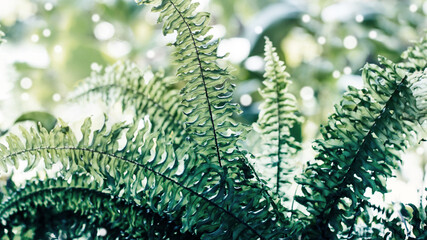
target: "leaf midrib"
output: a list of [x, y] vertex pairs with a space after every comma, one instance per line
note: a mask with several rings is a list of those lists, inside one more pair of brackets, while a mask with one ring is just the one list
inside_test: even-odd
[[[281, 122], [280, 99], [280, 92], [278, 78], [274, 76], [276, 95], [276, 99], [275, 99], [277, 110], [277, 129], [278, 133], [277, 146], [277, 153], [278, 161], [277, 166], [276, 187], [276, 194], [279, 195], [280, 183], [280, 176], [282, 171], [281, 164], [282, 161], [281, 156], [281, 130], [281, 126], [282, 128]], [[275, 76], [276, 76], [277, 72], [275, 68]], [[274, 61], [272, 53], [271, 56]]]
[[177, 7], [172, 0], [169, 1], [178, 13], [181, 18], [186, 25], [188, 31], [189, 31], [191, 38], [195, 51], [197, 57], [198, 67], [199, 68], [204, 88], [206, 100], [207, 100], [208, 109], [213, 132], [216, 150], [216, 153], [220, 167], [222, 167], [220, 149], [217, 137], [217, 131], [215, 125], [214, 120], [211, 103], [210, 104], [209, 94], [207, 89], [206, 82], [204, 74], [204, 70], [202, 66], [202, 62], [200, 58], [200, 54], [195, 40], [194, 35], [186, 19], [182, 14], [180, 10]]
[[[403, 85], [407, 77], [405, 76], [396, 87], [394, 91], [386, 102], [385, 106], [380, 110], [380, 114], [375, 118], [374, 122], [366, 135], [363, 139], [361, 144], [356, 153], [347, 171], [345, 172], [343, 180], [335, 187], [338, 191], [342, 191], [343, 187], [347, 184], [347, 181], [352, 172], [353, 172], [357, 162], [356, 160], [360, 158], [360, 155], [362, 151], [370, 141], [369, 141], [376, 128], [379, 121], [386, 112], [386, 110], [391, 106], [389, 106], [392, 101], [396, 96], [399, 97], [400, 89]], [[330, 208], [333, 206], [337, 206], [338, 202], [342, 197], [339, 193], [335, 193], [332, 201], [327, 201], [327, 205], [325, 207], [319, 215], [320, 216], [324, 216], [323, 219], [329, 220], [331, 219], [331, 215], [334, 211]], [[325, 215], [325, 212], [329, 209], [331, 209], [328, 214]], [[369, 157], [368, 155], [365, 157]]]

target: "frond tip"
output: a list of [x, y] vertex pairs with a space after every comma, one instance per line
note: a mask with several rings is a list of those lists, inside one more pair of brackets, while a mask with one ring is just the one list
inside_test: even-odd
[[296, 115], [297, 110], [296, 105], [296, 100], [295, 96], [288, 92], [288, 86], [291, 82], [289, 79], [289, 75], [285, 70], [284, 62], [280, 61], [275, 48], [270, 40], [266, 36], [265, 53], [266, 71], [264, 75], [265, 80], [263, 82], [265, 88], [260, 90], [260, 94], [265, 100], [260, 106], [260, 111], [258, 120], [254, 127], [261, 134], [263, 141], [263, 152], [259, 160], [266, 164], [267, 171], [274, 169], [272, 180], [276, 194], [280, 193], [281, 186], [288, 182], [289, 174], [292, 170], [288, 166], [291, 156], [297, 152], [300, 148], [299, 144], [295, 140], [291, 135], [291, 128], [302, 119]]
[[156, 4], [151, 10], [160, 13], [158, 21], [163, 23], [163, 34], [167, 34], [177, 32], [176, 41], [171, 44], [177, 49], [174, 54], [175, 62], [180, 65], [177, 70], [177, 79], [187, 84], [181, 91], [182, 103], [185, 107], [184, 112], [188, 117], [187, 128], [198, 150], [197, 151], [201, 159], [207, 162], [213, 162], [222, 167], [233, 166], [241, 156], [236, 147], [237, 142], [246, 129], [234, 121], [231, 116], [236, 113], [241, 113], [238, 105], [232, 103], [232, 95], [235, 86], [232, 82], [232, 78], [226, 69], [220, 67], [216, 60], [222, 58], [217, 55], [218, 40], [212, 41], [212, 36], [208, 34], [210, 28], [208, 24], [210, 17], [209, 13], [196, 11], [198, 4], [188, 0], [162, 0], [158, 1], [144, 0], [137, 0], [137, 4]]
[[425, 69], [424, 72], [416, 72], [412, 74], [411, 75], [408, 80], [410, 84], [410, 88], [415, 99], [415, 101], [416, 107], [419, 112], [418, 113], [418, 121], [421, 123], [427, 120], [427, 69]]

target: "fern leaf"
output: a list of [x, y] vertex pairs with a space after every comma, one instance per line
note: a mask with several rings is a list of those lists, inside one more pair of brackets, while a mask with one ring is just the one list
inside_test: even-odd
[[397, 65], [404, 71], [414, 72], [412, 79], [409, 79], [410, 85], [411, 90], [414, 96], [416, 101], [416, 105], [419, 111], [419, 116], [418, 121], [421, 123], [427, 120], [427, 87], [426, 78], [421, 76], [423, 75], [426, 76], [427, 72], [427, 35], [419, 41], [415, 43], [414, 46], [409, 47], [402, 55], [402, 57], [405, 61]]
[[[178, 80], [186, 82], [185, 86], [181, 91], [185, 113], [188, 117], [187, 127], [192, 134], [192, 138], [198, 147], [201, 158], [209, 162], [215, 162], [220, 166], [230, 164], [241, 156], [235, 147], [238, 138], [246, 130], [231, 119], [231, 114], [240, 112], [237, 105], [231, 103], [234, 86], [231, 82], [231, 78], [227, 70], [220, 67], [216, 64], [217, 54], [218, 41], [211, 41], [212, 36], [207, 35], [208, 29], [209, 14], [202, 12], [194, 12], [199, 3], [193, 3], [189, 0], [162, 0], [152, 10], [160, 13], [159, 22], [164, 22], [163, 29], [163, 34], [177, 33], [176, 41], [172, 45], [176, 46], [175, 62], [179, 64], [177, 72]], [[153, 4], [157, 1], [144, 0], [136, 2], [140, 4]]]
[[[412, 94], [415, 99], [415, 105], [418, 111], [417, 119], [420, 124], [427, 120], [427, 68], [425, 68], [423, 72], [419, 71], [415, 72], [411, 74], [408, 80]], [[427, 51], [426, 53], [426, 58], [427, 56]]]
[[187, 128], [191, 134], [191, 138], [196, 145], [195, 150], [199, 162], [213, 163], [222, 167], [226, 172], [228, 178], [240, 189], [247, 189], [241, 185], [248, 185], [266, 199], [255, 198], [260, 202], [268, 201], [271, 205], [278, 224], [284, 226], [283, 213], [279, 212], [277, 206], [269, 195], [265, 188], [253, 179], [253, 173], [243, 154], [237, 147], [237, 142], [247, 130], [232, 120], [230, 115], [241, 112], [237, 105], [231, 103], [234, 86], [231, 82], [231, 77], [226, 69], [219, 67], [215, 59], [223, 58], [217, 56], [218, 41], [211, 41], [212, 36], [207, 35], [208, 29], [209, 14], [195, 11], [199, 3], [193, 3], [189, 0], [170, 0], [156, 1], [136, 1], [141, 4], [156, 4], [152, 10], [160, 13], [158, 21], [163, 23], [163, 34], [177, 33], [176, 41], [172, 45], [176, 47], [175, 58], [175, 63], [179, 65], [177, 72], [177, 80], [187, 83], [181, 91], [185, 113], [188, 117]]
[[290, 130], [297, 122], [302, 121], [295, 114], [297, 110], [296, 105], [296, 99], [292, 94], [288, 92], [288, 86], [291, 82], [288, 79], [289, 75], [285, 70], [284, 62], [280, 61], [272, 42], [266, 36], [265, 53], [266, 71], [264, 75], [265, 80], [263, 82], [265, 88], [259, 92], [265, 100], [260, 106], [260, 114], [255, 129], [260, 132], [262, 137], [265, 151], [260, 160], [268, 161], [266, 165], [267, 168], [274, 168], [274, 177], [272, 180], [276, 194], [283, 193], [280, 189], [282, 185], [288, 183], [287, 175], [292, 171], [287, 165], [290, 157], [300, 149], [300, 146], [290, 134]]
[[318, 152], [315, 162], [309, 164], [303, 178], [299, 181], [303, 186], [304, 197], [298, 197], [299, 202], [306, 206], [308, 211], [313, 215], [310, 217], [312, 225], [307, 228], [307, 237], [320, 236], [327, 239], [336, 239], [338, 233], [343, 231], [350, 236], [354, 230], [355, 223], [362, 210], [367, 208], [368, 203], [364, 195], [366, 188], [371, 188], [373, 192], [386, 193], [385, 179], [392, 176], [392, 169], [397, 168], [400, 161], [400, 153], [407, 148], [416, 131], [416, 125], [420, 112], [416, 107], [409, 80], [415, 76], [402, 75], [402, 71], [395, 64], [384, 58], [380, 58], [381, 67], [374, 65], [366, 65], [362, 73], [365, 84], [365, 88], [359, 90], [351, 87], [339, 105], [329, 119], [328, 125], [324, 126], [322, 130], [323, 139], [317, 141], [315, 148]]
[[[198, 237], [188, 233], [179, 233], [179, 224], [157, 214], [147, 208], [125, 200], [109, 192], [107, 187], [90, 180], [88, 176], [74, 175], [68, 180], [61, 178], [29, 182], [22, 188], [12, 194], [9, 198], [2, 202], [0, 209], [0, 237], [5, 234], [6, 229], [12, 229], [25, 222], [26, 228], [33, 226], [36, 233], [41, 231], [44, 236], [51, 234], [59, 238], [61, 238], [53, 232], [68, 231], [67, 238], [78, 237], [80, 232], [89, 233], [95, 231], [95, 235], [85, 237], [92, 238], [96, 235], [97, 228], [105, 228], [109, 238], [133, 238], [152, 239], [156, 236], [169, 237], [176, 239], [198, 239]], [[36, 215], [46, 217], [44, 223], [37, 219]], [[35, 235], [34, 239], [43, 238]], [[56, 221], [61, 221], [60, 226]], [[66, 215], [66, 219], [60, 218]], [[47, 219], [48, 215], [53, 218]]]
[[167, 89], [163, 80], [164, 74], [161, 72], [153, 73], [148, 69], [144, 71], [139, 70], [135, 64], [128, 62], [118, 62], [113, 65], [108, 67], [102, 71], [93, 71], [90, 77], [84, 80], [78, 87], [70, 97], [72, 100], [87, 99], [91, 99], [96, 96], [100, 96], [106, 103], [117, 102], [121, 102], [123, 110], [128, 109], [133, 109], [137, 118], [142, 118], [145, 114], [154, 119], [153, 123], [155, 128], [159, 128], [161, 131], [171, 133], [170, 137], [179, 140], [178, 144], [185, 138], [181, 136], [183, 134], [185, 117], [182, 113], [183, 111], [182, 107], [179, 103], [178, 95], [176, 91]]
[[[284, 222], [279, 221], [280, 217], [270, 212], [272, 204], [266, 197], [262, 188], [237, 183], [226, 177], [224, 171], [216, 164], [199, 162], [192, 151], [183, 145], [176, 150], [159, 131], [153, 132], [147, 121], [143, 129], [138, 129], [138, 124], [133, 125], [115, 124], [108, 130], [105, 123], [100, 130], [91, 131], [91, 123], [89, 119], [81, 127], [82, 138], [78, 141], [69, 128], [58, 126], [50, 132], [22, 129], [23, 141], [15, 135], [7, 136], [9, 149], [0, 144], [0, 162], [7, 163], [6, 167], [27, 160], [28, 170], [34, 168], [41, 159], [47, 168], [59, 162], [64, 166], [60, 172], [66, 180], [74, 173], [88, 173], [100, 184], [106, 184], [111, 193], [130, 202], [149, 207], [156, 213], [182, 223], [181, 232], [191, 232], [200, 236], [204, 239], [250, 239], [254, 238], [273, 239], [286, 234]], [[237, 180], [240, 172], [234, 172]], [[125, 141], [125, 147], [118, 146]]]
[[410, 47], [404, 52], [403, 51], [402, 57], [405, 61], [399, 64], [399, 66], [411, 72], [420, 71], [424, 71], [424, 70], [427, 66], [427, 62], [426, 58], [427, 54], [427, 34], [419, 41], [414, 43], [414, 45]]

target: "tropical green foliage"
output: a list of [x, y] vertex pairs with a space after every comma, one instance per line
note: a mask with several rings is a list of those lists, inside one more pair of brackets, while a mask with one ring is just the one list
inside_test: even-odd
[[[424, 39], [404, 53], [402, 63], [395, 63], [380, 57], [380, 65], [367, 64], [363, 69], [364, 88], [350, 87], [322, 130], [322, 138], [315, 142], [316, 159], [310, 162], [302, 175], [296, 179], [302, 190], [296, 199], [303, 206], [297, 210], [283, 208], [281, 200], [293, 195], [282, 184], [292, 181], [292, 157], [300, 148], [290, 130], [302, 120], [298, 117], [295, 97], [288, 92], [289, 77], [271, 42], [266, 38], [265, 51], [266, 69], [264, 87], [260, 92], [265, 101], [260, 107], [260, 115], [256, 127], [263, 140], [262, 155], [254, 161], [267, 161], [266, 166], [274, 170], [268, 182], [261, 179], [250, 162], [251, 154], [241, 147], [249, 128], [233, 120], [233, 115], [241, 113], [239, 107], [231, 101], [234, 89], [233, 78], [219, 62], [223, 57], [217, 55], [218, 42], [209, 35], [209, 14], [197, 11], [198, 4], [187, 0], [142, 0], [139, 4], [154, 4], [153, 11], [158, 12], [164, 34], [176, 34], [174, 55], [177, 73], [173, 80], [150, 70], [141, 71], [132, 63], [118, 63], [101, 71], [96, 71], [78, 87], [72, 98], [81, 99], [99, 96], [108, 104], [119, 102], [124, 110], [134, 110], [134, 120], [129, 123], [110, 123], [106, 115], [101, 128], [93, 127], [91, 118], [86, 119], [79, 131], [75, 131], [60, 119], [51, 131], [41, 124], [28, 130], [22, 127], [19, 134], [9, 133], [0, 146], [0, 172], [9, 172], [23, 167], [25, 172], [38, 171], [41, 179], [28, 181], [24, 186], [15, 186], [10, 179], [2, 189], [0, 212], [0, 235], [2, 239], [88, 238], [137, 239], [301, 239], [382, 238], [403, 239], [408, 237], [425, 238], [426, 206], [403, 205], [396, 218], [392, 209], [371, 203], [367, 192], [387, 193], [386, 179], [393, 176], [393, 170], [399, 167], [401, 153], [419, 140], [418, 131], [427, 114], [427, 77], [425, 72], [427, 53], [427, 43]], [[176, 82], [185, 84], [179, 94], [171, 86]]]
[[425, 118], [425, 87], [425, 73], [410, 70], [425, 69], [425, 57], [426, 41], [423, 40], [403, 55], [406, 61], [397, 65], [384, 58], [380, 58], [381, 67], [376, 65], [369, 64], [364, 67], [362, 75], [365, 83], [362, 89], [350, 88], [343, 98], [335, 113], [331, 116], [327, 125], [322, 130], [323, 139], [316, 142], [316, 149], [319, 153], [315, 162], [310, 163], [303, 177], [299, 182], [303, 185], [304, 197], [299, 197], [299, 201], [306, 206], [310, 214], [312, 227], [307, 228], [307, 236], [317, 236], [320, 232], [323, 238], [332, 239], [337, 237], [336, 233], [343, 231], [348, 237], [352, 237], [354, 233], [354, 227], [358, 218], [365, 219], [365, 224], [369, 225], [371, 220], [367, 216], [370, 206], [369, 199], [364, 196], [368, 187], [373, 192], [387, 193], [385, 179], [392, 176], [392, 169], [398, 168], [401, 153], [415, 140], [420, 121]]

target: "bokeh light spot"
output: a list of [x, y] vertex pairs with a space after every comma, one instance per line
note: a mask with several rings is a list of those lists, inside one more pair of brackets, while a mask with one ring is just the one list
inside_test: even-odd
[[372, 39], [376, 39], [378, 35], [377, 31], [373, 30], [371, 30], [368, 34], [369, 38]]
[[314, 91], [312, 87], [308, 86], [304, 86], [300, 91], [300, 95], [303, 100], [310, 100], [314, 98]]
[[39, 36], [37, 34], [33, 34], [31, 37], [31, 41], [35, 43], [39, 41]]
[[48, 37], [51, 36], [51, 30], [46, 28], [47, 29], [44, 29], [42, 33], [44, 37]]
[[53, 8], [53, 4], [50, 2], [48, 2], [44, 4], [44, 7], [46, 11], [51, 11]]
[[22, 80], [21, 78], [20, 85], [23, 89], [30, 89], [32, 86], [32, 80], [30, 78], [26, 77], [25, 76]]
[[360, 23], [364, 21], [364, 16], [360, 14], [358, 14], [358, 16], [357, 14], [355, 18], [356, 22]]
[[409, 10], [412, 12], [416, 12], [418, 10], [418, 6], [416, 4], [412, 4], [409, 6]]
[[245, 68], [251, 71], [263, 71], [264, 69], [264, 61], [262, 57], [258, 56], [252, 56], [245, 60], [244, 64]]
[[351, 74], [352, 72], [352, 71], [351, 67], [347, 66], [343, 69], [343, 73], [347, 75]]
[[91, 18], [94, 23], [95, 21], [95, 23], [100, 21], [100, 16], [97, 14], [93, 14]]
[[101, 22], [95, 26], [94, 33], [95, 37], [99, 40], [103, 41], [111, 39], [114, 35], [115, 33], [115, 29], [113, 25], [111, 23], [107, 22]]
[[58, 93], [56, 93], [52, 95], [52, 100], [55, 102], [59, 102], [61, 99], [61, 95]]
[[246, 107], [252, 104], [252, 97], [248, 94], [243, 94], [240, 98], [240, 102], [242, 106], [246, 106]]
[[321, 45], [324, 45], [326, 42], [326, 38], [323, 36], [321, 36], [317, 38], [317, 42]]
[[346, 36], [343, 41], [343, 44], [346, 49], [352, 49], [356, 48], [356, 47], [358, 43], [357, 38], [355, 36], [351, 35], [347, 36]]
[[264, 30], [263, 27], [259, 26], [257, 26], [254, 28], [254, 32], [257, 34], [261, 34], [263, 31]]
[[335, 70], [335, 72], [334, 70], [332, 74], [333, 78], [337, 78], [336, 79], [340, 77], [341, 75], [341, 73], [337, 70]]
[[311, 19], [310, 15], [306, 14], [302, 15], [302, 18], [301, 18], [304, 23], [307, 23], [311, 21]]

